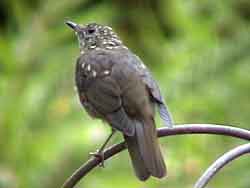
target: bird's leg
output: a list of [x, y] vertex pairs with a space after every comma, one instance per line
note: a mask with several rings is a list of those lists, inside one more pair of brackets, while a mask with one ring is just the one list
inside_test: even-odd
[[95, 152], [92, 152], [89, 154], [95, 157], [100, 158], [101, 160], [100, 166], [103, 167], [104, 167], [104, 154], [103, 152], [106, 146], [116, 131], [113, 129], [112, 128], [111, 133], [105, 141], [103, 145]]

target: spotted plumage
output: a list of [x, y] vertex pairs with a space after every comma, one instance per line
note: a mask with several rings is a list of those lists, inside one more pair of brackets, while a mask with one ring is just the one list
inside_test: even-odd
[[117, 130], [122, 133], [126, 142], [135, 172], [138, 178], [143, 181], [152, 176], [160, 178], [165, 176], [166, 172], [165, 164], [159, 146], [156, 133], [156, 128], [154, 118], [155, 107], [157, 107], [161, 117], [166, 125], [171, 127], [173, 123], [158, 86], [151, 74], [143, 62], [124, 45], [121, 40], [112, 29], [111, 27], [101, 25], [93, 23], [85, 25], [79, 25], [72, 22], [66, 22], [70, 27], [76, 31], [79, 42], [81, 55], [77, 59], [75, 78], [78, 95], [81, 103], [88, 113], [93, 117], [102, 119], [111, 126], [113, 131]]

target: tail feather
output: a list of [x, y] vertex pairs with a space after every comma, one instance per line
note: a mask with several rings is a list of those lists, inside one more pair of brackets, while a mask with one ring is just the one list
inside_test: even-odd
[[134, 165], [135, 172], [139, 179], [144, 180], [149, 179], [147, 178], [151, 175], [160, 178], [164, 177], [166, 174], [166, 167], [160, 150], [156, 133], [156, 130], [153, 119], [151, 120], [143, 123], [138, 121], [135, 122], [135, 135], [132, 137], [125, 136], [125, 140], [127, 144], [128, 148], [132, 161], [133, 167]]
[[144, 159], [146, 166], [149, 170], [153, 177], [154, 176], [160, 178], [164, 177], [166, 174], [166, 168], [164, 160], [162, 155], [160, 149], [157, 137], [156, 129], [153, 118], [148, 120], [149, 121], [144, 121], [144, 124], [140, 123], [136, 125], [136, 128], [137, 138], [140, 144], [139, 147], [141, 153]]
[[150, 173], [146, 167], [141, 154], [138, 148], [138, 143], [136, 137], [137, 136], [128, 136], [124, 135], [125, 143], [126, 141], [127, 146], [130, 156], [134, 170], [136, 175], [141, 181], [145, 181], [150, 177]]

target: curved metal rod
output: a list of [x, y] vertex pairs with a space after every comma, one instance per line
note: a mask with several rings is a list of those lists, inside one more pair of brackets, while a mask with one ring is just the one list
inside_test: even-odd
[[[158, 136], [159, 137], [178, 135], [191, 134], [210, 134], [221, 135], [230, 136], [238, 138], [245, 140], [250, 140], [250, 131], [243, 129], [229, 126], [210, 124], [181, 124], [183, 125], [179, 125], [172, 127], [174, 128], [160, 128], [157, 130]], [[62, 187], [63, 188], [72, 188], [77, 184], [79, 180], [88, 174], [91, 170], [97, 166], [98, 166], [101, 161], [97, 158], [91, 158], [71, 175], [64, 183]], [[124, 142], [121, 143], [117, 144], [116, 144], [105, 150], [104, 155], [104, 160], [110, 158], [125, 149], [126, 147]]]
[[196, 183], [195, 186], [195, 188], [204, 188], [216, 173], [227, 164], [237, 158], [247, 153], [250, 153], [250, 144], [244, 144], [233, 149], [226, 153], [215, 161], [203, 174]]

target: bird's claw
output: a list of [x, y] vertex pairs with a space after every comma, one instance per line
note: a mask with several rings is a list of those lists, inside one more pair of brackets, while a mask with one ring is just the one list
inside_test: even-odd
[[104, 153], [101, 151], [97, 150], [96, 152], [92, 152], [88, 153], [91, 155], [89, 156], [94, 156], [94, 157], [99, 159], [101, 161], [99, 165], [100, 167], [104, 167]]

